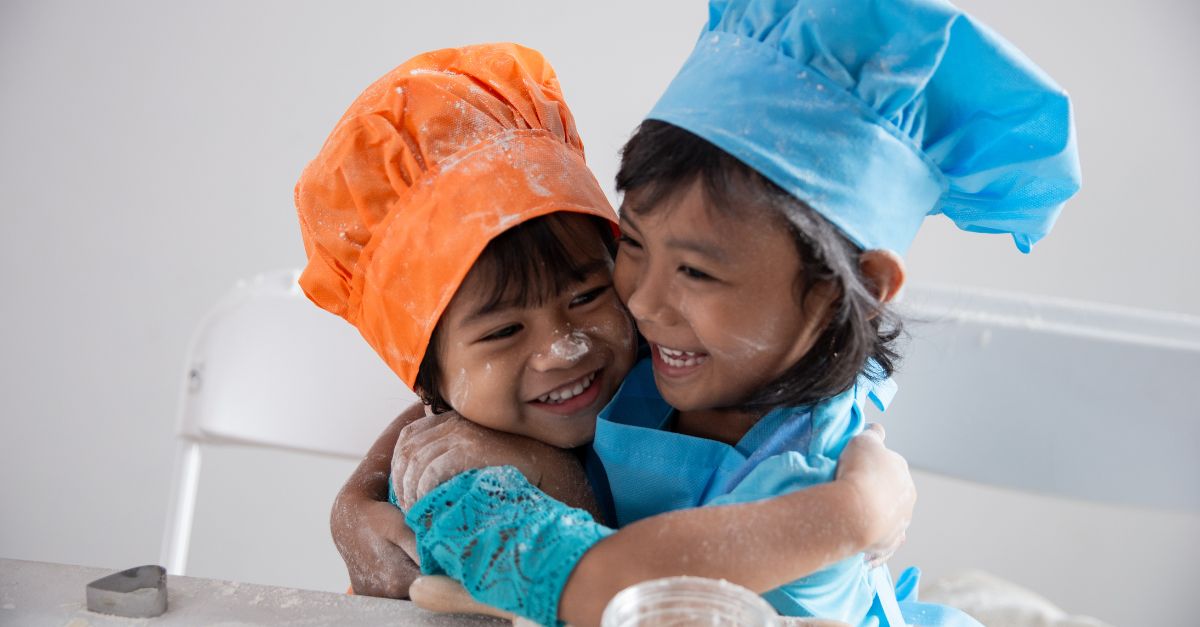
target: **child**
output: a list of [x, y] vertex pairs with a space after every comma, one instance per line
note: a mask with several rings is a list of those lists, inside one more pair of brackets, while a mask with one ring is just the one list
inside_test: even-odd
[[[946, 2], [931, 0], [714, 1], [696, 49], [624, 151], [618, 186], [625, 194], [615, 285], [651, 348], [651, 359], [638, 364], [599, 420], [594, 447], [609, 481], [618, 524], [633, 527], [647, 517], [682, 508], [748, 502], [829, 481], [848, 438], [861, 430], [867, 399], [883, 408], [890, 396], [896, 332], [884, 307], [904, 285], [903, 255], [926, 214], [944, 213], [967, 231], [1011, 234], [1022, 252], [1047, 233], [1065, 200], [1078, 189], [1079, 175], [1068, 101], [1061, 89], [1007, 43]], [[465, 472], [435, 489], [408, 509], [425, 571], [454, 574], [479, 600], [512, 608], [540, 590], [523, 582], [537, 580], [537, 545], [506, 541], [487, 531], [494, 518], [513, 528], [533, 527], [543, 543], [561, 546], [585, 535], [554, 523], [556, 507], [510, 474], [486, 469]], [[886, 571], [849, 559], [777, 589], [752, 585], [784, 615], [818, 615], [859, 624], [972, 624], [969, 618], [945, 608], [915, 602], [916, 575], [907, 571], [894, 590]], [[576, 623], [595, 623], [610, 591], [605, 584], [621, 566], [606, 557], [619, 533], [590, 544], [562, 591], [558, 616]], [[507, 587], [481, 585], [481, 557], [494, 573], [522, 563], [522, 577], [506, 579]], [[480, 515], [479, 503], [498, 492], [507, 496], [503, 506]], [[408, 466], [424, 464], [420, 451], [400, 445]], [[714, 548], [729, 557], [746, 551], [745, 543]], [[422, 482], [406, 481], [403, 489], [420, 492]], [[470, 529], [458, 529], [471, 506]]]
[[[586, 507], [591, 499], [578, 462], [566, 451], [591, 441], [597, 413], [610, 399], [634, 360], [633, 328], [610, 285], [615, 216], [583, 161], [581, 145], [551, 69], [536, 52], [513, 45], [489, 45], [437, 51], [413, 58], [372, 85], [353, 103], [297, 185], [297, 205], [309, 262], [300, 283], [313, 302], [347, 319], [432, 411], [455, 410], [466, 422], [491, 427], [480, 463], [487, 465], [489, 455], [517, 451], [516, 466], [550, 495]], [[866, 506], [866, 516], [803, 547], [780, 547], [777, 557], [800, 569], [791, 578], [872, 544], [907, 516], [909, 477], [895, 468], [894, 455], [872, 448], [868, 437], [857, 472], [852, 462], [831, 489], [743, 507], [736, 511], [787, 518], [818, 505]], [[560, 554], [565, 575], [579, 555]], [[423, 449], [429, 456], [448, 439], [440, 436]], [[445, 415], [424, 420], [427, 427], [447, 425]], [[572, 520], [584, 514], [568, 509], [561, 520]], [[892, 506], [892, 490], [901, 493], [899, 509]], [[557, 607], [557, 596], [547, 600], [552, 615]], [[650, 526], [661, 530], [678, 516]]]

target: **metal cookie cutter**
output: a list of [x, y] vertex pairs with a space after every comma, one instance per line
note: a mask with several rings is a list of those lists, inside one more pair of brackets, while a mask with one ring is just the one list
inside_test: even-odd
[[166, 570], [162, 566], [154, 565], [145, 565], [117, 572], [91, 582], [86, 587], [86, 604], [89, 611], [133, 618], [147, 618], [156, 617], [164, 613], [167, 608]]

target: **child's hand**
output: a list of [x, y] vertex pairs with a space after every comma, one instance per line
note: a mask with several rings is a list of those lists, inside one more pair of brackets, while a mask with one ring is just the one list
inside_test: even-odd
[[851, 440], [840, 457], [836, 477], [840, 481], [844, 480], [855, 486], [860, 501], [861, 515], [859, 519], [863, 526], [863, 541], [868, 562], [873, 566], [883, 564], [903, 542], [916, 500], [916, 490], [905, 459], [884, 445], [885, 432], [880, 424], [871, 424], [865, 431]]
[[402, 509], [408, 510], [425, 494], [440, 484], [467, 470], [492, 466], [510, 465], [516, 467], [533, 485], [541, 487], [553, 497], [558, 490], [549, 487], [560, 484], [565, 470], [580, 468], [570, 452], [531, 439], [486, 428], [461, 418], [455, 411], [423, 418], [408, 425], [401, 432], [396, 446], [392, 464], [393, 486]]
[[409, 586], [420, 573], [418, 567], [408, 555], [415, 555], [414, 537], [407, 526], [402, 512], [388, 502], [388, 472], [397, 435], [403, 426], [425, 415], [424, 405], [416, 404], [407, 409], [384, 430], [337, 495], [330, 514], [331, 532], [334, 542], [346, 565], [354, 592], [363, 595], [407, 599]]
[[410, 584], [421, 575], [418, 565], [409, 555], [415, 553], [415, 540], [412, 532], [406, 525], [404, 514], [389, 502], [376, 500], [368, 494], [355, 492], [348, 483], [338, 495], [331, 516], [331, 526], [335, 543], [347, 566], [353, 591], [360, 595], [394, 598], [408, 598]]

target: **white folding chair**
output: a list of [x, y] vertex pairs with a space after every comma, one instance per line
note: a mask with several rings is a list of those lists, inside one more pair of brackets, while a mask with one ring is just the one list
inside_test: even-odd
[[[383, 428], [416, 398], [349, 324], [311, 304], [296, 285], [297, 271], [267, 273], [239, 283], [225, 296], [199, 327], [187, 357], [186, 376], [179, 414], [179, 441], [174, 480], [162, 550], [162, 562], [173, 575], [186, 573], [198, 495], [202, 453], [225, 448], [255, 447], [301, 453], [310, 458], [360, 459]], [[333, 496], [327, 489], [319, 494], [293, 489], [287, 498], [312, 500], [305, 511], [319, 513], [322, 528]], [[295, 570], [312, 566], [296, 556], [305, 548], [297, 546], [279, 559]], [[328, 533], [291, 543], [318, 545], [327, 552], [333, 552]], [[244, 481], [218, 487], [223, 490], [264, 489], [250, 476]], [[264, 513], [230, 512], [229, 516], [245, 523], [257, 521]], [[339, 464], [337, 482], [345, 479], [353, 462]], [[290, 521], [282, 520], [266, 529], [287, 530]], [[246, 475], [254, 470], [253, 464], [238, 471]], [[274, 487], [265, 486], [268, 496]]]
[[[949, 568], [985, 568], [1038, 591], [1075, 612], [1091, 613], [1118, 624], [1179, 624], [1180, 615], [1162, 606], [1183, 601], [1192, 563], [1200, 552], [1200, 410], [1192, 397], [1200, 374], [1200, 319], [1027, 296], [924, 286], [907, 289], [901, 305], [911, 338], [896, 378], [901, 390], [886, 414], [876, 418], [886, 425], [889, 445], [906, 456], [913, 467], [936, 474], [919, 476], [920, 498], [908, 545], [892, 564], [912, 563]], [[1126, 621], [1112, 616], [1130, 610]]]

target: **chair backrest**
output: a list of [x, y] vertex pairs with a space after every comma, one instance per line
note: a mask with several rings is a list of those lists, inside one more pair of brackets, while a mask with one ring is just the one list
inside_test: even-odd
[[180, 442], [162, 559], [170, 571], [181, 575], [185, 569], [197, 489], [201, 444], [238, 444], [306, 452], [352, 459], [361, 458], [381, 431], [398, 413], [418, 399], [383, 362], [349, 324], [311, 304], [296, 284], [298, 272], [290, 270], [263, 274], [237, 284], [201, 323], [189, 351], [179, 417]]
[[887, 426], [889, 445], [904, 454], [912, 466], [962, 479], [1073, 498], [1191, 512], [1200, 511], [1200, 412], [1190, 390], [1200, 372], [1200, 318], [999, 293], [924, 286], [906, 290], [901, 307], [911, 339], [896, 378], [901, 390], [881, 421]]
[[183, 400], [180, 429], [183, 437], [212, 441], [239, 442], [355, 458], [362, 456], [378, 434], [380, 418], [391, 418], [417, 398], [373, 351], [350, 324], [310, 303], [296, 284], [297, 271], [279, 271], [241, 282], [224, 298], [200, 327], [189, 356], [189, 386]]

